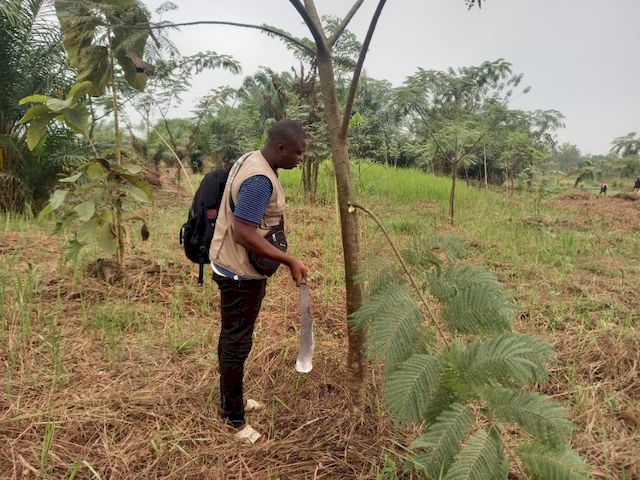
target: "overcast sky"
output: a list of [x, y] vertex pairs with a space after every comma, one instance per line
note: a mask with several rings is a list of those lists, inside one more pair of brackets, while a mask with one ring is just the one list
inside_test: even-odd
[[[430, 69], [476, 65], [486, 60], [505, 59], [513, 64], [514, 72], [524, 73], [524, 84], [532, 87], [531, 92], [512, 103], [514, 107], [528, 110], [541, 109], [557, 109], [566, 116], [566, 128], [559, 132], [559, 141], [574, 143], [585, 153], [607, 153], [612, 139], [632, 131], [640, 132], [640, 0], [484, 0], [482, 9], [467, 11], [463, 0], [388, 0], [377, 27], [365, 64], [365, 71], [370, 76], [399, 85], [419, 67]], [[168, 34], [185, 56], [205, 49], [231, 55], [242, 64], [243, 74], [232, 75], [223, 71], [206, 72], [193, 79], [193, 88], [184, 98], [184, 103], [172, 113], [176, 116], [189, 116], [194, 102], [210, 90], [224, 85], [239, 86], [244, 76], [252, 74], [262, 65], [278, 71], [288, 70], [297, 63], [281, 42], [257, 31], [241, 28], [209, 25], [184, 27]], [[298, 36], [310, 36], [297, 12], [288, 0], [173, 0], [180, 8], [163, 14], [163, 19], [179, 22], [199, 20], [221, 20], [278, 26]], [[377, 1], [366, 0], [349, 28], [362, 40]], [[319, 13], [344, 17], [353, 0], [315, 0]], [[144, 0], [153, 12], [164, 0]]]

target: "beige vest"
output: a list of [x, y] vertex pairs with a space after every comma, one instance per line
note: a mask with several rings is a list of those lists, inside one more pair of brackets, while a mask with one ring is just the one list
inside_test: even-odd
[[271, 228], [279, 224], [281, 219], [284, 215], [285, 203], [285, 195], [278, 177], [259, 150], [250, 153], [246, 158], [241, 157], [231, 168], [221, 203], [209, 254], [210, 261], [235, 273], [241, 278], [258, 279], [268, 278], [256, 271], [249, 262], [246, 249], [235, 241], [233, 221], [233, 214], [228, 197], [231, 194], [234, 204], [237, 204], [238, 195], [241, 184], [251, 176], [264, 175], [271, 181], [273, 188], [272, 194], [261, 224], [257, 231], [262, 236], [266, 235]]

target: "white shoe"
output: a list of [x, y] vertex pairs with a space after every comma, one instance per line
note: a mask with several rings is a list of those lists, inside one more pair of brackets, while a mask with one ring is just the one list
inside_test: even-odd
[[248, 413], [257, 412], [265, 409], [265, 405], [253, 399], [246, 399], [244, 405], [244, 409], [245, 413]]
[[252, 445], [256, 443], [260, 438], [261, 434], [254, 429], [248, 424], [244, 424], [246, 425], [243, 427], [234, 434], [234, 439], [243, 443]]

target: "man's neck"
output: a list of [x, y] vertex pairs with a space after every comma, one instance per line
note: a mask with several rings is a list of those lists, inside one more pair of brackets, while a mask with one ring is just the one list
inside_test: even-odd
[[277, 173], [277, 168], [274, 164], [272, 153], [266, 146], [263, 146], [260, 150], [260, 152], [272, 169], [273, 171]]

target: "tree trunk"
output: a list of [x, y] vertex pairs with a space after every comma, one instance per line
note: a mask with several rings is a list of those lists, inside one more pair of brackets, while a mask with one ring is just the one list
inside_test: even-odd
[[317, 191], [319, 170], [320, 158], [319, 156], [315, 156], [311, 164], [310, 190], [310, 195], [311, 193], [310, 199], [311, 203], [315, 203], [317, 198]]
[[485, 189], [488, 189], [488, 181], [487, 168], [486, 149], [486, 144], [483, 143], [483, 152], [484, 172], [484, 177]]
[[449, 208], [450, 222], [451, 226], [454, 226], [454, 213], [455, 195], [455, 191], [457, 171], [457, 161], [452, 168], [452, 182], [450, 194], [449, 204]]
[[[346, 138], [340, 134], [341, 128], [340, 109], [336, 91], [334, 71], [329, 53], [319, 52], [317, 58], [321, 89], [325, 106], [325, 114], [330, 136], [332, 155], [337, 188], [337, 200], [339, 209], [345, 270], [346, 306], [348, 317], [361, 307], [363, 296], [361, 285], [357, 283], [360, 262], [359, 257], [360, 252], [358, 230], [357, 214], [348, 211], [353, 194], [352, 179]], [[349, 385], [349, 390], [358, 404], [363, 397], [364, 379], [364, 344], [365, 334], [360, 330], [354, 329], [351, 324], [347, 322], [348, 349], [347, 362]]]
[[115, 143], [114, 148], [116, 160], [118, 165], [122, 165], [121, 156], [121, 144], [119, 124], [119, 116], [117, 100], [117, 88], [115, 78], [114, 61], [113, 56], [113, 52], [110, 48], [111, 75], [110, 84], [111, 82], [112, 96], [112, 105], [114, 117], [114, 123]]
[[151, 164], [150, 151], [150, 121], [149, 114], [150, 112], [148, 108], [146, 111], [146, 148], [145, 150], [146, 162], [149, 166]]

